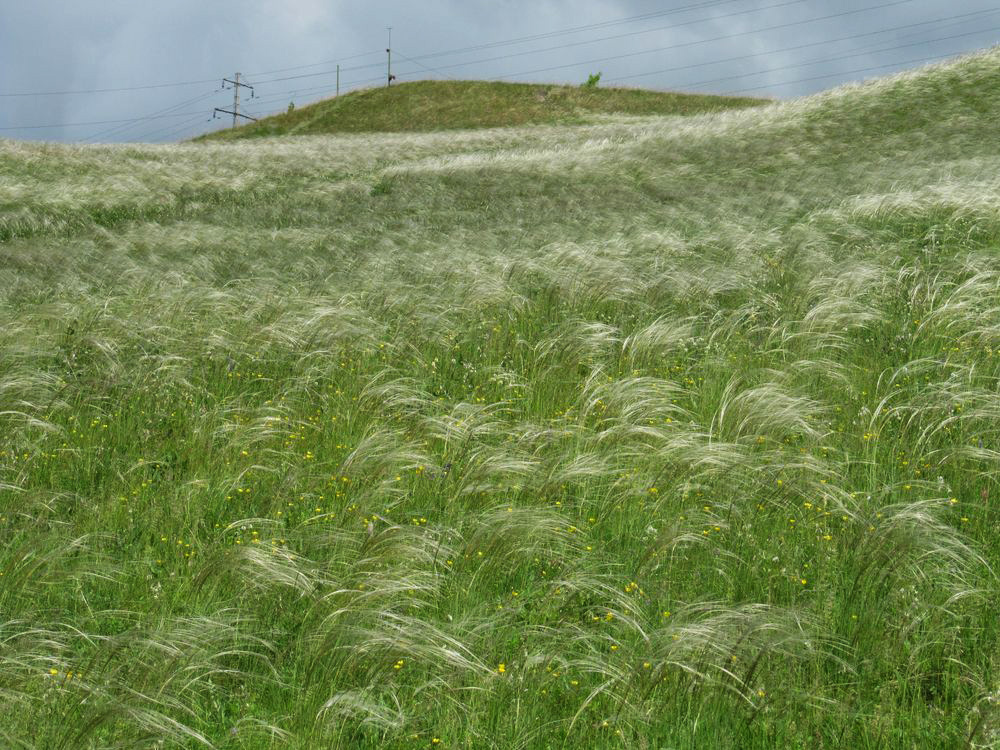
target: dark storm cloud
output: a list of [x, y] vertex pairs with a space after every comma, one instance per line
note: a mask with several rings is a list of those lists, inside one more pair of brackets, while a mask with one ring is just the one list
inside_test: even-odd
[[[116, 88], [185, 81], [205, 82], [176, 87], [88, 94], [0, 98], [0, 126], [69, 124], [61, 128], [0, 131], [10, 137], [61, 140], [173, 140], [221, 125], [208, 121], [214, 107], [231, 107], [232, 92], [218, 90], [222, 78], [241, 70], [255, 86], [256, 99], [244, 103], [250, 113], [265, 113], [332, 94], [335, 83], [334, 63], [341, 60], [343, 89], [382, 83], [385, 75], [386, 26], [393, 26], [394, 71], [401, 81], [430, 77], [479, 78], [579, 83], [598, 70], [606, 82], [653, 88], [747, 93], [785, 98], [811, 93], [834, 85], [916, 65], [920, 59], [992, 46], [1000, 32], [1000, 9], [993, 0], [910, 0], [894, 3], [890, 0], [670, 0], [544, 0], [540, 2], [449, 0], [364, 2], [347, 0], [167, 0], [158, 3], [131, 0], [0, 0], [0, 93]], [[74, 125], [144, 116], [157, 118], [124, 124]], [[606, 24], [572, 33], [548, 35], [568, 28]], [[538, 38], [511, 44], [490, 44], [529, 36]], [[625, 23], [607, 23], [644, 14], [650, 17]]]

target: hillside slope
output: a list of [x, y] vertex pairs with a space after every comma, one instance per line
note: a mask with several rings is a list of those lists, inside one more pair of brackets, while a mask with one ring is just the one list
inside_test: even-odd
[[0, 744], [32, 747], [159, 746], [239, 748], [586, 747], [965, 747], [997, 741], [1000, 490], [1000, 150], [1000, 51], [994, 51], [789, 103], [680, 118], [607, 117], [594, 124], [420, 133], [322, 135], [166, 146], [57, 146], [0, 141], [0, 692], [9, 709]]
[[595, 115], [621, 114], [642, 115], [686, 115], [767, 104], [764, 99], [688, 94], [619, 88], [590, 88], [544, 84], [531, 84], [473, 81], [420, 81], [357, 91], [306, 106], [233, 129], [220, 131], [204, 136], [200, 140], [227, 140], [282, 135], [367, 132], [421, 132], [443, 130], [518, 126], [532, 124], [578, 124], [593, 120]]

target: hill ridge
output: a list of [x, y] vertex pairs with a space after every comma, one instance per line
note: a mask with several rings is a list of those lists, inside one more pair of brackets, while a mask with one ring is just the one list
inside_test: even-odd
[[363, 89], [320, 101], [235, 128], [204, 135], [199, 140], [228, 140], [283, 135], [298, 135], [355, 132], [419, 132], [544, 124], [571, 124], [586, 123], [601, 115], [687, 115], [768, 104], [765, 99], [654, 91], [645, 89], [589, 87], [567, 85], [478, 81], [414, 81], [387, 87]]

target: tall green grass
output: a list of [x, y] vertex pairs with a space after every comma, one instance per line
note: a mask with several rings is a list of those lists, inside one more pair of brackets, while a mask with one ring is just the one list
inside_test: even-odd
[[1000, 364], [1000, 188], [994, 133], [1000, 98], [996, 51], [769, 108], [684, 118], [623, 119], [593, 126], [280, 139], [216, 145], [63, 147], [0, 143], [0, 697], [6, 710], [0, 743], [12, 747], [860, 747], [978, 748], [998, 740], [997, 496]]

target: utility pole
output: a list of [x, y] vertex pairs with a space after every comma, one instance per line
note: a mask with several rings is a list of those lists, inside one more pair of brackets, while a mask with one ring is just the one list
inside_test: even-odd
[[237, 122], [239, 114], [239, 96], [241, 84], [240, 81], [240, 73], [236, 72], [233, 84], [234, 97], [233, 114], [233, 128], [237, 127]]
[[391, 86], [391, 83], [393, 79], [391, 68], [391, 38], [392, 26], [387, 27], [388, 33], [388, 45], [386, 50], [387, 54], [387, 87]]
[[233, 118], [232, 128], [237, 127], [238, 122], [238, 118], [242, 118], [253, 121], [257, 121], [257, 119], [239, 112], [240, 100], [240, 87], [250, 89], [251, 95], [251, 99], [254, 98], [254, 88], [240, 81], [241, 73], [237, 72], [233, 80], [227, 79], [223, 79], [222, 87], [226, 88], [227, 84], [231, 85], [234, 91], [234, 102], [232, 111], [219, 108], [215, 108], [213, 115], [213, 120], [220, 113], [231, 114]]
[[339, 96], [340, 86], [340, 67], [339, 63], [336, 67], [336, 96], [340, 97]]

